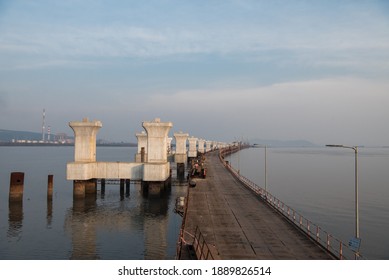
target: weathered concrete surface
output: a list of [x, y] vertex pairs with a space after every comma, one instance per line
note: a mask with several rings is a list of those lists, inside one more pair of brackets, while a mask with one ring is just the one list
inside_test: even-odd
[[138, 144], [137, 152], [135, 156], [135, 162], [142, 162], [142, 147], [143, 149], [143, 154], [144, 152], [143, 158], [143, 162], [147, 162], [147, 135], [145, 131], [140, 132], [142, 133], [137, 133], [135, 134], [137, 138]]
[[326, 252], [292, 225], [288, 221], [242, 185], [220, 163], [217, 152], [207, 153], [208, 174], [206, 179], [196, 179], [196, 187], [189, 189], [188, 205], [184, 227], [184, 240], [191, 242], [197, 225], [205, 238], [215, 259], [333, 259]]
[[198, 152], [200, 153], [204, 153], [205, 149], [204, 146], [205, 140], [201, 139], [198, 139]]
[[69, 122], [69, 126], [73, 129], [75, 137], [74, 162], [96, 162], [96, 136], [98, 131], [102, 126], [101, 121], [90, 121], [85, 117], [82, 122], [78, 122], [74, 121], [73, 122]]
[[[87, 180], [95, 178], [118, 179], [122, 179], [141, 180], [143, 177], [144, 164], [140, 163], [118, 162], [92, 162], [88, 163], [78, 162], [71, 162], [67, 164], [67, 180]], [[165, 174], [162, 175], [165, 177]]]
[[197, 141], [198, 139], [194, 137], [189, 137], [188, 140], [189, 144], [188, 155], [189, 158], [193, 158], [197, 157]]
[[175, 162], [178, 163], [186, 163], [187, 161], [187, 152], [186, 143], [189, 136], [189, 134], [187, 133], [180, 132], [178, 133], [174, 133], [175, 141], [176, 145], [175, 158]]
[[147, 149], [148, 157], [147, 162], [152, 163], [163, 163], [163, 164], [167, 162], [167, 137], [170, 130], [173, 125], [171, 122], [162, 122], [157, 117], [154, 121], [148, 122], [143, 122], [142, 125], [145, 130], [146, 130], [147, 134], [147, 145], [148, 145]]

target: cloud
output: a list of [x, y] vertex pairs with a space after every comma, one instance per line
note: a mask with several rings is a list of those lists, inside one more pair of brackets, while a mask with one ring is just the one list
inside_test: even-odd
[[268, 86], [255, 88], [217, 89], [180, 91], [170, 96], [162, 95], [155, 95], [145, 105], [149, 110], [158, 112], [160, 108], [170, 108], [170, 116], [196, 131], [209, 131], [212, 127], [217, 128], [213, 136], [222, 135], [237, 136], [241, 133], [249, 137], [256, 137], [280, 139], [305, 139], [320, 143], [324, 143], [330, 139], [345, 139], [350, 142], [382, 144], [389, 143], [389, 132], [382, 130], [389, 116], [386, 104], [389, 104], [389, 85], [387, 81], [379, 82], [365, 79], [347, 78], [335, 78], [296, 82], [281, 83]]

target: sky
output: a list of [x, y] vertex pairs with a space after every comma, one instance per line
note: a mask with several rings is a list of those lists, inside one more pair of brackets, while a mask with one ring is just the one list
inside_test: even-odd
[[174, 123], [170, 134], [181, 131], [202, 139], [229, 142], [242, 139], [306, 140], [319, 144], [368, 145], [389, 145], [389, 1], [331, 0], [304, 1], [282, 0], [150, 0], [146, 1], [124, 0], [0, 0], [0, 128], [41, 132], [42, 110], [46, 109], [46, 126], [50, 125], [52, 133], [63, 132], [74, 135], [67, 122], [81, 120], [85, 117], [101, 121], [103, 125], [96, 137], [112, 141], [136, 142], [135, 133], [142, 131], [141, 123], [155, 118]]

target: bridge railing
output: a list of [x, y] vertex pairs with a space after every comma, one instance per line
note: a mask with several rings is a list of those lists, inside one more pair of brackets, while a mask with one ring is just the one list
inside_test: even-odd
[[279, 213], [286, 217], [288, 221], [292, 223], [311, 239], [336, 258], [341, 259], [363, 259], [360, 253], [355, 251], [347, 245], [305, 217], [265, 190], [247, 178], [243, 176], [229, 164], [224, 160], [224, 156], [231, 154], [232, 150], [221, 150], [219, 153], [219, 158], [224, 165], [231, 173], [235, 177], [251, 190], [260, 197]]
[[[184, 230], [184, 228], [186, 217], [185, 213], [187, 213], [189, 194], [189, 187], [188, 189], [188, 194], [185, 200], [184, 207], [185, 209], [179, 236], [176, 249], [176, 258], [181, 259], [183, 247], [186, 246], [191, 246], [195, 255], [198, 260], [215, 260], [211, 250], [198, 226], [197, 225], [194, 234]], [[189, 236], [192, 242], [188, 242], [184, 237], [185, 235]]]

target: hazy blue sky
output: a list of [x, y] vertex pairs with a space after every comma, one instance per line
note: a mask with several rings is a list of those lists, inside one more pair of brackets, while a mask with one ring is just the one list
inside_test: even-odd
[[319, 1], [203, 0], [157, 0], [153, 1], [85, 0], [56, 1], [52, 0], [0, 0], [0, 128], [40, 132], [42, 109], [46, 109], [46, 121], [54, 133], [61, 132], [72, 134], [67, 122], [87, 117], [99, 120], [104, 124], [97, 137], [120, 141], [135, 141], [134, 133], [142, 130], [140, 122], [158, 117], [163, 121], [173, 121], [172, 133], [181, 130], [195, 136], [211, 140], [232, 141], [237, 138], [288, 139], [305, 139], [320, 144], [332, 143], [389, 145], [389, 1], [327, 0]]

